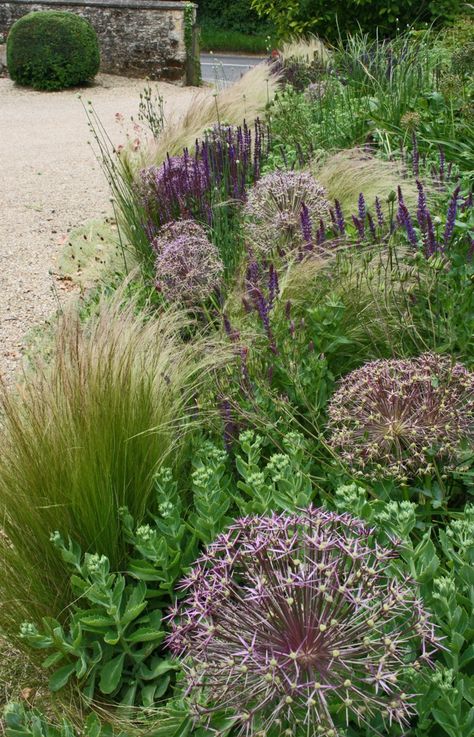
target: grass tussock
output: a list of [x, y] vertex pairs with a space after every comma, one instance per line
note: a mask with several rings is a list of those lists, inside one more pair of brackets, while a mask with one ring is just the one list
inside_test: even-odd
[[377, 195], [385, 208], [388, 194], [397, 191], [397, 186], [401, 186], [406, 204], [410, 207], [416, 206], [418, 196], [415, 179], [408, 177], [400, 162], [381, 159], [361, 148], [355, 147], [334, 154], [323, 160], [315, 160], [312, 164], [312, 173], [326, 188], [330, 200], [338, 199], [346, 213], [356, 212], [359, 194], [363, 193], [369, 207], [373, 207], [374, 200]]
[[240, 126], [245, 119], [251, 125], [257, 117], [261, 116], [268, 102], [272, 100], [279, 86], [278, 77], [271, 73], [267, 63], [261, 63], [250, 70], [237, 82], [217, 93], [210, 89], [198, 91], [191, 101], [186, 111], [179, 117], [170, 117], [161, 136], [142, 154], [140, 166], [159, 164], [164, 161], [167, 154], [174, 155], [181, 154], [184, 148], [192, 148], [197, 138], [201, 137], [204, 131], [219, 121]]
[[308, 35], [310, 36], [293, 39], [282, 44], [280, 54], [283, 61], [287, 61], [291, 59], [296, 59], [311, 65], [315, 60], [324, 65], [328, 63], [330, 56], [330, 52], [321, 39], [313, 35]]
[[146, 314], [137, 316], [133, 300], [123, 307], [123, 294], [110, 303], [100, 303], [97, 316], [84, 326], [74, 311], [61, 317], [50, 364], [38, 364], [26, 378], [18, 396], [3, 390], [0, 397], [2, 414], [0, 472], [0, 628], [14, 633], [23, 619], [36, 620], [45, 615], [57, 615], [67, 600], [68, 574], [48, 538], [54, 529], [78, 541], [84, 549], [109, 556], [113, 569], [120, 569], [125, 546], [121, 538], [118, 509], [126, 504], [138, 521], [152, 501], [154, 474], [164, 461], [178, 465], [187, 437], [195, 425], [196, 401], [211, 372], [224, 358], [224, 353], [201, 337], [184, 343], [179, 335], [189, 321], [179, 312], [170, 312], [148, 319]]

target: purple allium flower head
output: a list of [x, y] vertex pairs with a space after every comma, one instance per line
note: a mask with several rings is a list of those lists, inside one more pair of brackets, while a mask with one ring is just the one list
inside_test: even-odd
[[463, 445], [474, 442], [474, 374], [459, 363], [454, 363], [450, 357], [426, 353], [416, 358], [403, 360], [377, 360], [363, 366], [342, 379], [340, 386], [329, 403], [329, 444], [351, 468], [355, 474], [372, 478], [394, 477], [400, 479], [431, 473], [435, 461], [450, 469], [461, 460]]
[[247, 235], [255, 248], [265, 253], [284, 248], [285, 251], [304, 248], [305, 242], [301, 224], [301, 213], [304, 202], [311, 222], [318, 222], [321, 218], [326, 219], [329, 214], [329, 205], [325, 190], [309, 172], [281, 171], [265, 175], [250, 192], [244, 211], [246, 216], [246, 229]]
[[414, 663], [429, 664], [437, 645], [436, 635], [413, 579], [394, 574], [391, 564], [400, 552], [397, 541], [384, 548], [374, 540], [373, 531], [355, 518], [312, 507], [297, 514], [239, 519], [210, 545], [180, 587], [186, 591], [185, 600], [174, 609], [170, 617], [174, 620], [168, 642], [173, 652], [182, 657], [189, 695], [196, 714], [203, 718], [223, 709], [232, 711], [236, 733], [248, 737], [295, 735], [340, 735], [338, 727], [356, 721], [370, 732], [371, 721], [380, 714], [388, 725], [394, 722], [406, 727], [414, 712], [409, 676]]
[[157, 253], [155, 265], [156, 271], [156, 287], [169, 301], [180, 301], [186, 304], [196, 304], [209, 297], [220, 284], [223, 271], [223, 264], [216, 248], [209, 240], [205, 230], [193, 220], [182, 220], [165, 225], [152, 243], [153, 250]]
[[460, 190], [460, 185], [454, 191], [450, 200], [448, 210], [445, 229], [444, 234], [444, 246], [447, 247], [451, 240], [453, 234], [457, 212], [458, 205], [458, 201]]

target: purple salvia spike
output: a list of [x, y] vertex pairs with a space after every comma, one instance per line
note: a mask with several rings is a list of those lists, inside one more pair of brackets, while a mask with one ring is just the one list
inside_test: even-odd
[[275, 299], [278, 296], [279, 290], [278, 274], [273, 264], [270, 264], [269, 269], [269, 308], [273, 307]]
[[375, 206], [377, 218], [378, 225], [382, 228], [384, 225], [384, 218], [383, 209], [379, 198], [376, 195], [375, 202]]
[[445, 249], [449, 244], [453, 234], [457, 212], [459, 192], [460, 192], [460, 185], [454, 191], [450, 200], [448, 208], [446, 223], [443, 240]]
[[426, 251], [428, 257], [434, 254], [438, 249], [438, 245], [436, 239], [433, 223], [429, 210], [426, 215]]
[[372, 216], [370, 212], [367, 213], [367, 218], [371, 235], [374, 242], [376, 241], [377, 237], [375, 224]]
[[427, 213], [427, 204], [426, 197], [422, 183], [417, 179], [416, 184], [418, 191], [418, 195], [417, 218], [420, 229], [424, 232], [426, 231]]
[[441, 184], [443, 184], [445, 179], [445, 155], [443, 147], [439, 147], [439, 180]]
[[415, 231], [413, 225], [410, 215], [406, 206], [404, 202], [400, 200], [399, 207], [399, 217], [400, 223], [404, 226], [408, 236], [409, 242], [416, 248], [418, 244], [418, 239]]
[[352, 219], [353, 223], [357, 230], [359, 235], [360, 240], [364, 239], [365, 233], [365, 227], [363, 223], [356, 216], [352, 215]]
[[335, 203], [335, 210], [337, 226], [339, 231], [341, 235], [345, 235], [346, 231], [345, 222], [340, 202], [336, 198]]
[[359, 194], [358, 203], [358, 217], [361, 222], [361, 223], [365, 224], [367, 210], [366, 209], [366, 205], [364, 196], [362, 192]]
[[305, 244], [305, 250], [312, 250], [313, 246], [312, 239], [312, 225], [310, 216], [308, 208], [304, 202], [302, 205], [300, 216], [301, 227]]

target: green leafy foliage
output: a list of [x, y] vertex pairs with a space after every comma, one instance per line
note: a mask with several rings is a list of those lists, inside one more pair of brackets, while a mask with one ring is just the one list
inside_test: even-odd
[[274, 23], [280, 36], [284, 38], [294, 35], [311, 32], [333, 41], [346, 34], [360, 29], [374, 35], [378, 29], [384, 33], [394, 33], [408, 25], [418, 25], [424, 23], [452, 21], [462, 10], [462, 3], [458, 0], [434, 0], [422, 6], [413, 0], [348, 0], [336, 0], [330, 4], [322, 0], [295, 0], [291, 3], [284, 0], [252, 0], [252, 6], [260, 16], [267, 18]]
[[29, 709], [20, 703], [9, 703], [4, 710], [5, 732], [6, 737], [80, 737], [116, 737], [126, 737], [124, 733], [101, 722], [95, 714], [89, 715], [80, 731], [76, 727], [73, 723], [64, 718], [59, 725], [50, 724], [41, 713], [34, 709]]
[[57, 619], [43, 618], [41, 633], [32, 623], [22, 625], [22, 636], [31, 647], [41, 650], [53, 650], [43, 663], [46, 668], [59, 666], [50, 677], [49, 686], [53, 692], [62, 689], [73, 676], [78, 680], [86, 697], [92, 699], [96, 691], [126, 706], [133, 706], [136, 702], [148, 708], [165, 695], [178, 665], [159, 650], [166, 633], [162, 625], [162, 611], [147, 600], [147, 586], [144, 581], [135, 581], [121, 574], [110, 572], [110, 563], [106, 557], [87, 553], [83, 556], [79, 546], [70, 540], [66, 545], [58, 532], [52, 536], [53, 543], [74, 573], [71, 578], [71, 589], [75, 599], [67, 628], [63, 627]]
[[7, 65], [11, 78], [20, 84], [43, 90], [57, 90], [87, 82], [97, 74], [100, 61], [98, 40], [95, 32], [89, 22], [73, 13], [47, 10], [27, 14], [14, 23], [9, 33], [7, 41]]
[[417, 701], [418, 721], [407, 734], [411, 737], [454, 737], [472, 732], [474, 721], [474, 647], [474, 579], [473, 575], [474, 553], [474, 507], [468, 504], [462, 512], [448, 517], [446, 526], [425, 528], [422, 508], [409, 501], [383, 501], [371, 500], [366, 490], [354, 484], [337, 487], [332, 504], [341, 511], [348, 511], [376, 526], [381, 537], [394, 534], [403, 541], [403, 564], [412, 576], [420, 582], [423, 599], [434, 616], [442, 646], [437, 658], [435, 669], [428, 674], [428, 679], [415, 677], [415, 687], [420, 694]]

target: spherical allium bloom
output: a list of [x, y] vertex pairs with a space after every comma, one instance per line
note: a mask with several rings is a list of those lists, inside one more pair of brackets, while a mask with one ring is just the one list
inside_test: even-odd
[[197, 222], [190, 220], [183, 220], [170, 223], [162, 228], [159, 234], [151, 243], [153, 249], [157, 255], [155, 263], [156, 273], [156, 287], [169, 301], [181, 301], [187, 304], [196, 304], [208, 298], [215, 289], [219, 286], [223, 271], [223, 263], [214, 244], [210, 242], [204, 229]]
[[400, 479], [432, 473], [435, 461], [448, 469], [460, 462], [464, 449], [474, 442], [474, 374], [459, 363], [454, 363], [450, 357], [426, 353], [416, 358], [404, 360], [376, 360], [361, 367], [342, 379], [340, 386], [329, 403], [329, 444], [357, 474], [375, 478], [392, 477]]
[[434, 629], [419, 597], [416, 584], [411, 579], [391, 573], [390, 561], [398, 556], [398, 542], [382, 548], [374, 539], [373, 531], [354, 518], [312, 507], [298, 514], [239, 519], [209, 547], [180, 586], [188, 593], [169, 615], [173, 622], [168, 642], [173, 652], [182, 658], [193, 712], [202, 719], [211, 719], [213, 711], [231, 710], [238, 734], [255, 737], [280, 737], [284, 735], [320, 735], [336, 737], [340, 726], [355, 722], [370, 727], [375, 715], [382, 715], [385, 722], [406, 725], [414, 713], [410, 679], [423, 663], [429, 664], [437, 645]]
[[308, 172], [280, 171], [268, 174], [260, 179], [250, 193], [245, 208], [247, 235], [256, 249], [267, 252], [277, 249], [290, 250], [304, 246], [304, 237], [301, 227], [301, 213], [304, 204], [307, 208], [309, 219], [317, 228], [321, 220], [325, 221], [329, 216], [329, 204], [324, 187]]

